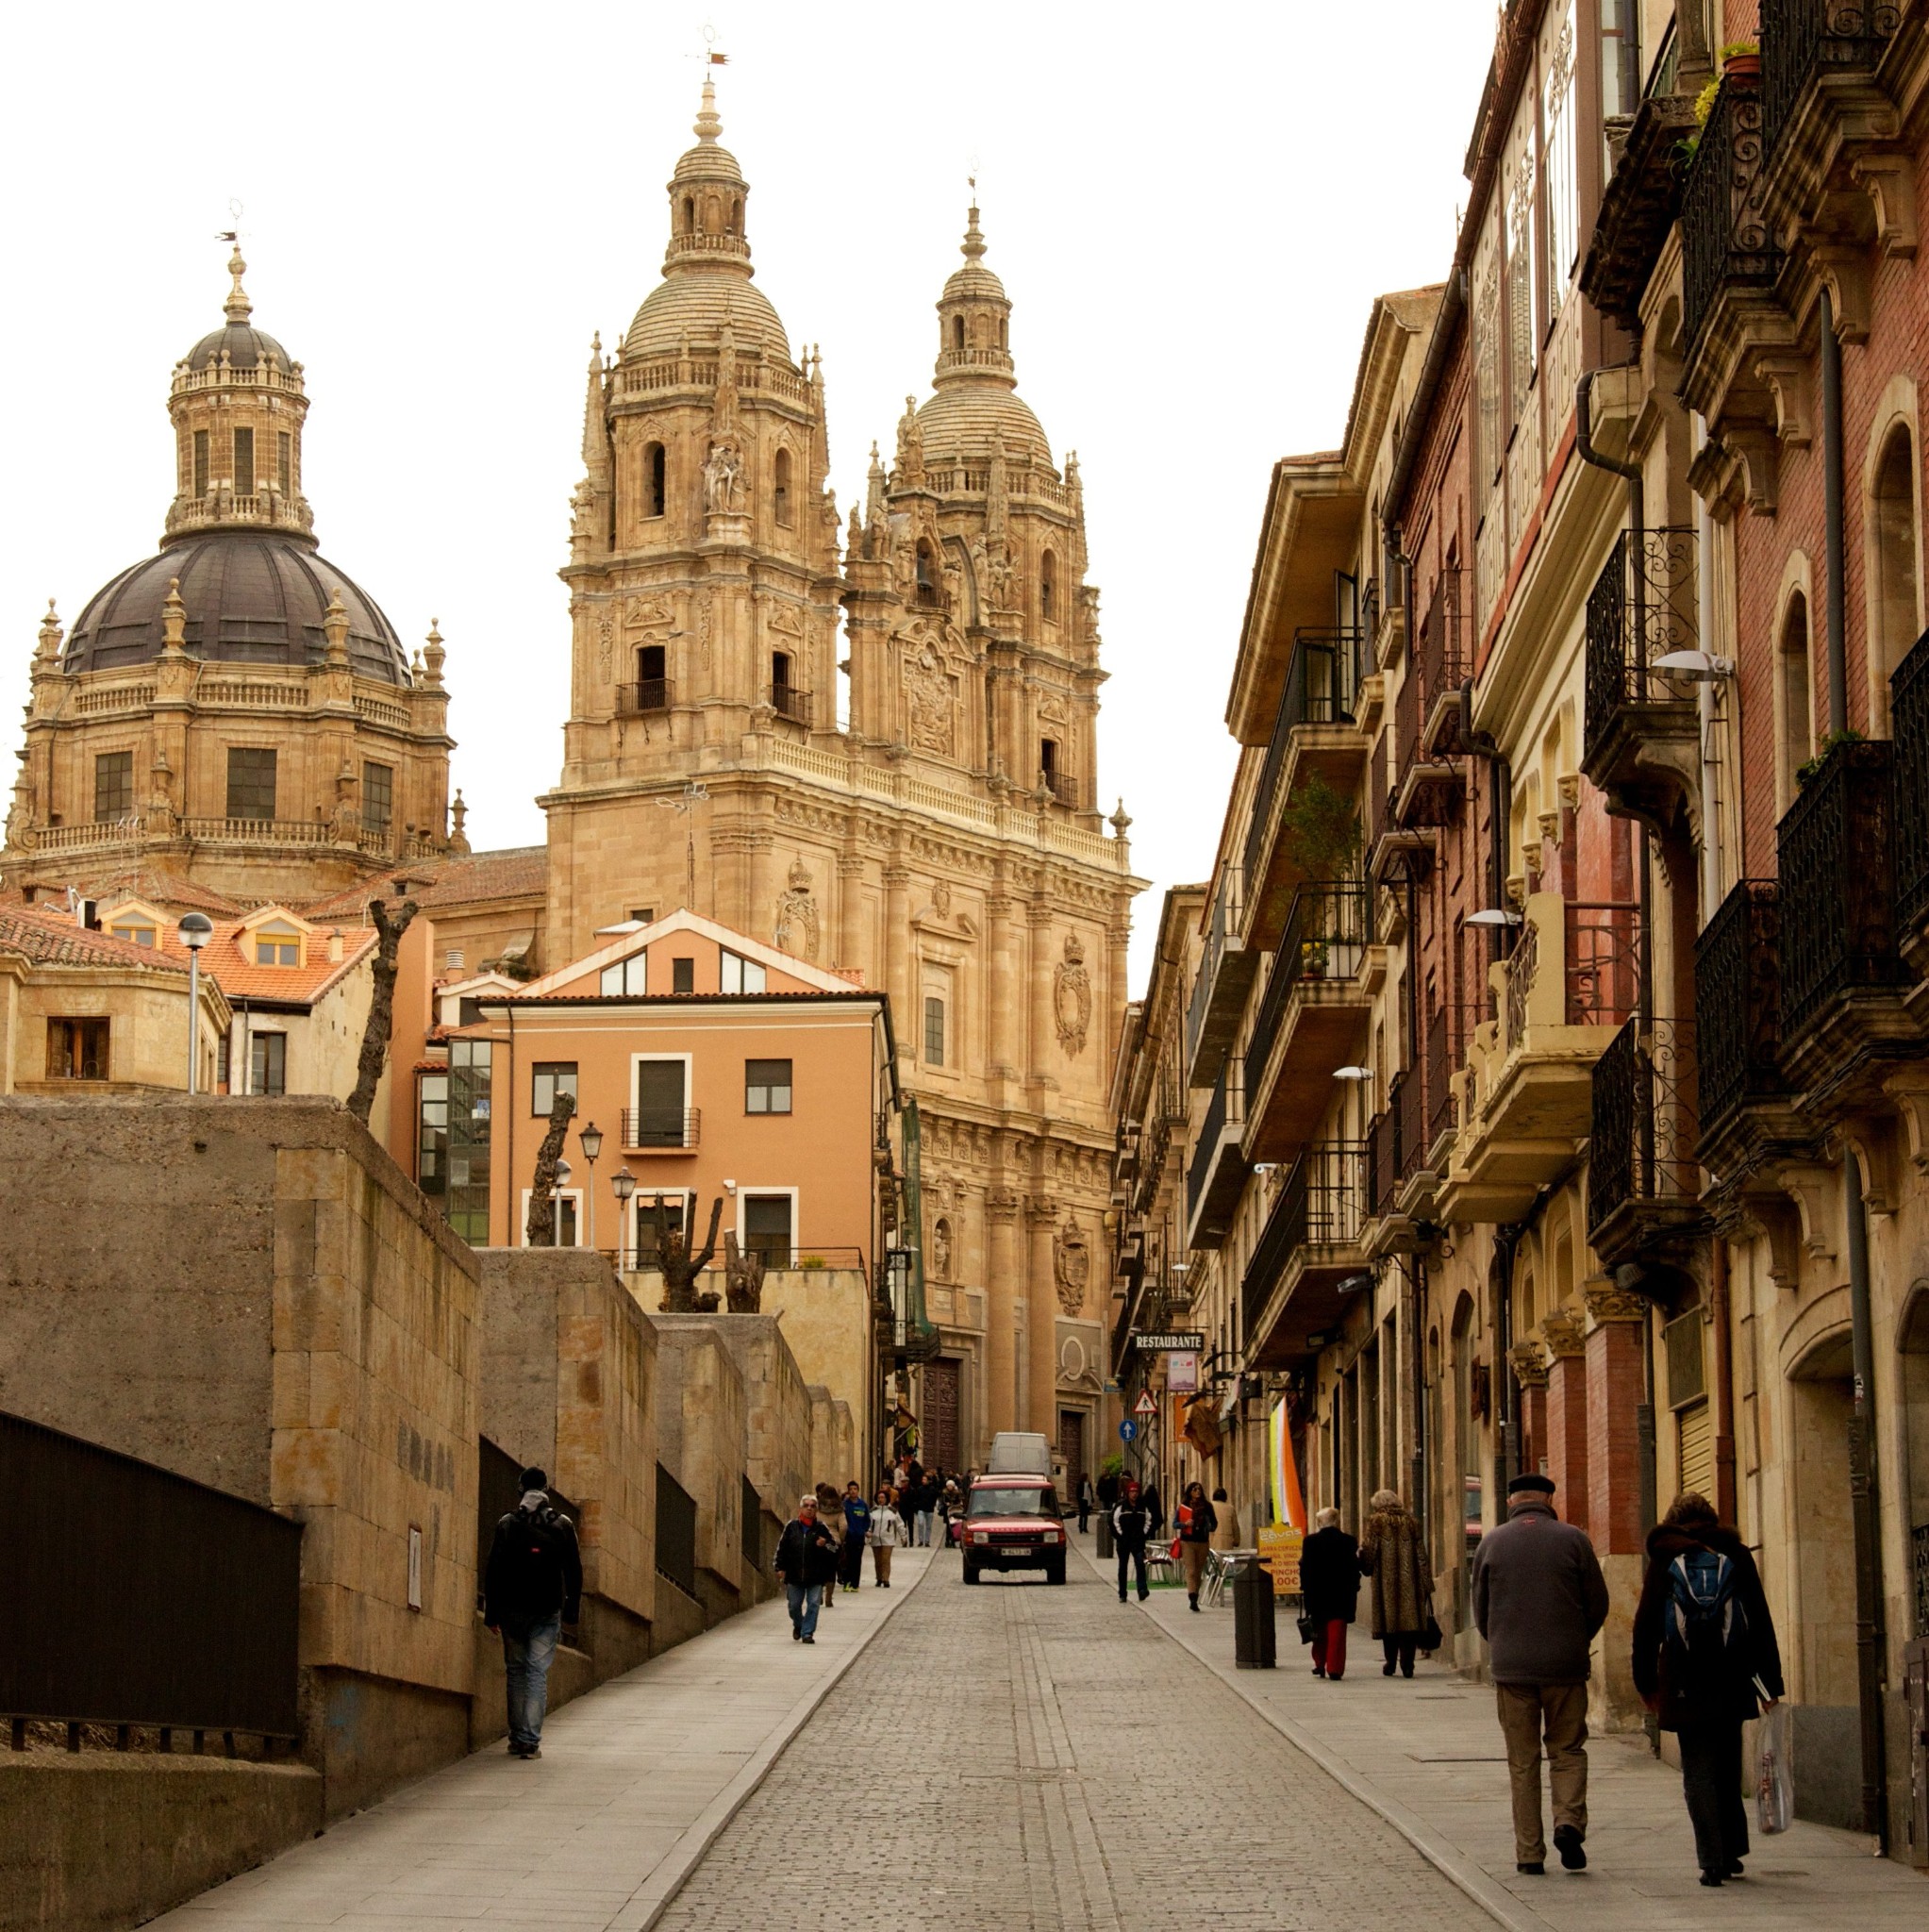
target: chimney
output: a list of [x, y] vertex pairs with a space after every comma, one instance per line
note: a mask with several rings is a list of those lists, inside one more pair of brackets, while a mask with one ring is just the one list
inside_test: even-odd
[[331, 928], [328, 941], [327, 957], [330, 963], [340, 963], [343, 956], [343, 938], [341, 928]]

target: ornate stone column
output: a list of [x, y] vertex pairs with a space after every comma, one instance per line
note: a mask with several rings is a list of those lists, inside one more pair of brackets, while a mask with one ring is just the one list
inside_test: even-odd
[[1020, 1425], [1044, 1434], [1049, 1441], [1056, 1441], [1056, 1316], [1057, 1305], [1055, 1272], [1057, 1205], [1048, 1197], [1033, 1197], [1025, 1204], [1029, 1256], [1026, 1317], [1026, 1422]]
[[1522, 1471], [1539, 1471], [1548, 1458], [1547, 1435], [1547, 1401], [1548, 1371], [1539, 1346], [1532, 1341], [1518, 1342], [1511, 1351], [1511, 1364], [1521, 1393], [1522, 1451], [1521, 1461]]
[[1013, 970], [1011, 920], [1015, 906], [1006, 888], [1003, 865], [999, 867], [986, 903], [989, 984], [988, 989], [989, 1043], [988, 1093], [996, 1105], [1005, 1103], [1006, 1082], [1018, 1074], [1013, 1042], [1018, 1015], [1013, 1011], [1019, 993]]
[[1017, 1407], [1014, 1286], [1017, 1276], [1015, 1236], [1020, 1201], [1015, 1191], [1000, 1186], [987, 1194], [986, 1207], [989, 1256], [985, 1293], [987, 1409], [989, 1430], [993, 1433], [1017, 1427]]
[[1054, 961], [1051, 956], [1052, 906], [1040, 896], [1027, 905], [1030, 1030], [1028, 1063], [1029, 1079], [1034, 1091], [1034, 1105], [1042, 1106], [1041, 1095], [1053, 1082], [1050, 1070], [1055, 1031], [1053, 1013]]
[[918, 1061], [923, 1019], [910, 983], [908, 888], [910, 874], [895, 852], [885, 867], [883, 876], [886, 889], [885, 931], [886, 988], [892, 1005], [900, 1058]]
[[[872, 964], [863, 958], [862, 891], [864, 861], [859, 855], [848, 853], [840, 856], [837, 864], [839, 884], [838, 936], [834, 964], [845, 968], [868, 969]], [[902, 1027], [903, 1017], [894, 1015], [895, 1024]]]
[[1588, 1415], [1585, 1340], [1578, 1318], [1557, 1310], [1545, 1318], [1541, 1325], [1547, 1357], [1547, 1473], [1557, 1485], [1557, 1507], [1564, 1519], [1586, 1530], [1590, 1526], [1588, 1446]]

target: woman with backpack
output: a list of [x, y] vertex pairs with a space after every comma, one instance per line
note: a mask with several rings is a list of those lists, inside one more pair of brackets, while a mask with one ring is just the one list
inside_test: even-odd
[[1777, 1641], [1756, 1564], [1735, 1530], [1721, 1524], [1707, 1498], [1691, 1491], [1679, 1495], [1647, 1540], [1649, 1564], [1633, 1625], [1633, 1680], [1661, 1726], [1677, 1736], [1685, 1791], [1704, 1887], [1741, 1875], [1749, 1840], [1741, 1775], [1742, 1724], [1780, 1700], [1785, 1690]]

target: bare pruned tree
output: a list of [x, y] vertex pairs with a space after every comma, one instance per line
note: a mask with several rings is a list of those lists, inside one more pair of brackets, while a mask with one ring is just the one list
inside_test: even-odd
[[568, 1125], [575, 1111], [574, 1098], [558, 1079], [556, 1086], [547, 1129], [540, 1147], [533, 1176], [525, 1236], [528, 1246], [551, 1246], [556, 1240], [554, 1216], [557, 1164], [561, 1157]]
[[[693, 1256], [690, 1251], [690, 1227], [671, 1228], [660, 1195], [655, 1204], [655, 1225], [657, 1237], [657, 1262], [664, 1275], [665, 1289], [662, 1307], [665, 1312], [701, 1312], [701, 1301], [692, 1285], [714, 1256], [723, 1201], [720, 1195], [713, 1203], [705, 1246]], [[713, 1295], [707, 1297], [713, 1308], [717, 1302]]]
[[386, 1062], [391, 1030], [399, 944], [419, 909], [415, 901], [407, 898], [391, 914], [383, 899], [374, 899], [368, 909], [379, 938], [373, 971], [373, 991], [359, 1055], [357, 1084], [348, 1101], [349, 1109], [363, 1125], [368, 1124]]
[[741, 1252], [734, 1232], [724, 1236], [727, 1308], [731, 1312], [760, 1313], [761, 1293], [767, 1258], [761, 1252]]

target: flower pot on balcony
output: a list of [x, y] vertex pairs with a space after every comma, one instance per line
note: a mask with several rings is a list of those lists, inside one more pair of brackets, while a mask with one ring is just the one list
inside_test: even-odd
[[1724, 56], [1722, 65], [1724, 74], [1740, 86], [1752, 88], [1759, 85], [1761, 70], [1761, 58], [1758, 51], [1730, 53]]

